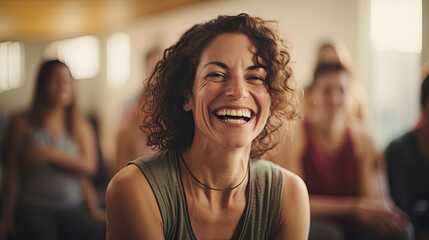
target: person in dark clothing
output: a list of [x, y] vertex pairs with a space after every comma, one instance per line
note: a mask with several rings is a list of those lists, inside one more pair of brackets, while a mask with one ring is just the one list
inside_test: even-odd
[[385, 152], [385, 158], [391, 195], [396, 205], [404, 211], [410, 218], [415, 230], [416, 239], [429, 239], [429, 74], [427, 74], [422, 82], [420, 99], [422, 119], [418, 127], [406, 133], [402, 136], [392, 141], [387, 148]]

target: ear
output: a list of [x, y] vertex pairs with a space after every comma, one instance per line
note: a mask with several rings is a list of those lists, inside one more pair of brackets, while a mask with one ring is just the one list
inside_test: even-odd
[[183, 109], [186, 111], [190, 111], [192, 110], [191, 101], [191, 95], [189, 90], [185, 90], [183, 94], [184, 96], [184, 100]]

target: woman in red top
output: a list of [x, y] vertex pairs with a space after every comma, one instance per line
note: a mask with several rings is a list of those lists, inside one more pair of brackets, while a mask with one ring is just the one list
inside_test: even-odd
[[[398, 237], [405, 236], [408, 221], [404, 214], [389, 202], [383, 200], [377, 185], [376, 164], [372, 142], [359, 121], [355, 121], [346, 113], [345, 102], [350, 76], [345, 68], [338, 64], [323, 64], [316, 68], [313, 82], [306, 93], [310, 102], [305, 110], [305, 121], [301, 122], [294, 128], [296, 132], [290, 142], [284, 141], [278, 149], [278, 152], [271, 155], [272, 160], [301, 176], [308, 186], [312, 219], [309, 239], [380, 239], [378, 235]], [[369, 234], [375, 237], [364, 236], [360, 234]]]

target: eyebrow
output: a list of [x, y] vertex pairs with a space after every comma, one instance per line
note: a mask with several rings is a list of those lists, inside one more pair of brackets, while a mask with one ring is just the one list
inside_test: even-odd
[[[212, 64], [215, 65], [216, 65], [227, 70], [230, 68], [224, 63], [215, 61], [214, 62], [210, 62], [206, 64], [205, 64], [203, 68], [207, 67], [207, 66]], [[253, 70], [261, 68], [261, 69], [265, 70], [265, 67], [264, 67], [260, 65], [254, 65], [247, 67], [246, 70]]]

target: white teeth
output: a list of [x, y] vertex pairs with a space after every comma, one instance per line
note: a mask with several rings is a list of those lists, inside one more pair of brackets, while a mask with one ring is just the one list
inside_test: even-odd
[[221, 109], [216, 111], [216, 115], [220, 116], [224, 116], [226, 115], [230, 116], [234, 116], [250, 118], [251, 116], [251, 111], [247, 109]]
[[242, 119], [235, 119], [227, 118], [222, 121], [224, 121], [229, 123], [240, 124], [244, 124], [247, 122]]

